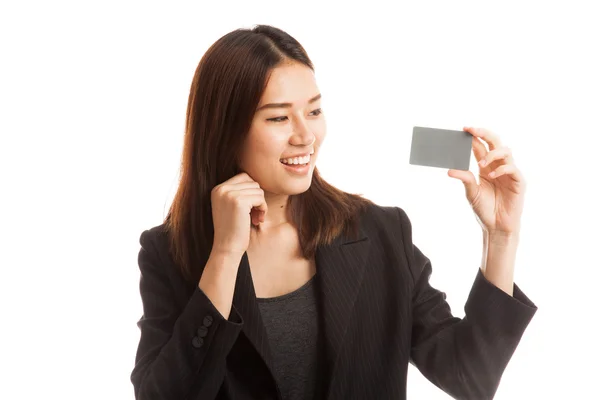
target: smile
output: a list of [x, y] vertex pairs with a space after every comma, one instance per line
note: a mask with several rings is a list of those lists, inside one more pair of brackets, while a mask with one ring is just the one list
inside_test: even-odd
[[309, 155], [302, 157], [298, 157], [285, 159], [281, 159], [280, 162], [287, 165], [301, 165], [308, 164], [310, 161], [311, 156]]

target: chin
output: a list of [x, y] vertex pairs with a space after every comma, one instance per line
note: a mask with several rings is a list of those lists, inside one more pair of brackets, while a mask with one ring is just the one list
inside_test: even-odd
[[310, 188], [311, 184], [311, 180], [307, 179], [306, 182], [298, 182], [294, 185], [282, 185], [282, 194], [291, 195], [297, 195], [305, 192]]
[[301, 179], [295, 180], [288, 180], [281, 182], [277, 185], [279, 194], [287, 195], [297, 195], [306, 192], [310, 188], [312, 181], [312, 175], [309, 175]]
[[281, 173], [278, 171], [270, 175], [262, 175], [256, 174], [256, 180], [264, 191], [272, 194], [285, 195], [297, 195], [305, 192], [311, 187], [314, 167], [305, 175], [297, 174], [290, 174], [285, 172]]

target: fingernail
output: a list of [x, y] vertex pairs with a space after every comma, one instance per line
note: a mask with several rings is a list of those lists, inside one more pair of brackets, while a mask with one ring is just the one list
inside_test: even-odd
[[491, 172], [489, 175], [489, 177], [493, 178], [495, 176], [495, 172]]
[[479, 164], [482, 168], [483, 167], [486, 165], [486, 160], [484, 159], [480, 161]]

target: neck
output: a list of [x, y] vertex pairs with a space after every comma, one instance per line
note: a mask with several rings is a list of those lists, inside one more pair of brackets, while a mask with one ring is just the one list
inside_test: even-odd
[[289, 196], [287, 195], [282, 195], [265, 192], [265, 200], [267, 204], [268, 210], [265, 216], [265, 221], [261, 223], [259, 229], [266, 232], [274, 229], [282, 225], [290, 223], [287, 212], [288, 208], [287, 204]]

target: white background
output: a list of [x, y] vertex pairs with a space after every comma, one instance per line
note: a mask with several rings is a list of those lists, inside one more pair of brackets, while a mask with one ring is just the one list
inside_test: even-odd
[[[1, 262], [1, 399], [134, 399], [130, 379], [139, 333], [136, 323], [141, 315], [137, 258], [140, 232], [162, 222], [176, 188], [187, 98], [194, 69], [208, 46], [231, 30], [264, 22], [285, 29], [302, 43], [314, 61], [329, 131], [317, 165], [330, 183], [350, 192], [361, 193], [379, 203], [404, 207], [413, 223], [415, 243], [433, 260], [433, 284], [447, 293], [453, 312], [460, 317], [481, 258], [480, 230], [464, 196], [462, 183], [446, 176], [446, 170], [408, 165], [411, 134], [413, 125], [455, 129], [468, 125], [492, 128], [511, 149], [529, 184], [515, 281], [539, 307], [503, 377], [496, 399], [589, 398], [596, 396], [599, 352], [597, 339], [599, 206], [598, 149], [600, 97], [599, 14], [592, 2], [428, 2], [264, 2], [108, 2], [30, 2], [4, 1], [0, 7], [0, 167], [2, 182]], [[410, 366], [408, 393], [410, 399], [449, 399]]]

